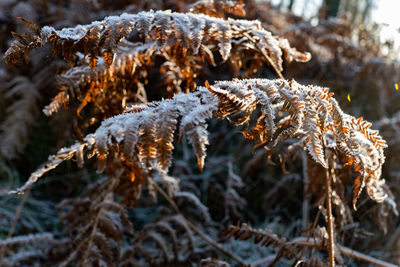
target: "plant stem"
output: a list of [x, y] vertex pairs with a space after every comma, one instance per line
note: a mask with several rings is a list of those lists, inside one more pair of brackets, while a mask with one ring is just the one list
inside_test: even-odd
[[301, 154], [302, 165], [303, 181], [303, 194], [302, 215], [302, 229], [306, 229], [309, 223], [309, 205], [308, 186], [309, 180], [308, 176], [307, 155], [305, 151], [304, 150]]
[[331, 192], [331, 184], [329, 172], [329, 168], [328, 167], [325, 171], [326, 181], [326, 212], [328, 231], [328, 238], [329, 246], [328, 244], [329, 262], [329, 267], [333, 267], [335, 266], [334, 251], [334, 237], [333, 220], [332, 213]]

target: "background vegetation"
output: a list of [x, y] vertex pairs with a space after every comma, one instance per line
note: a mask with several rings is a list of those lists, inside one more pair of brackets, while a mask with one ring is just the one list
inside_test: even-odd
[[[253, 266], [326, 266], [329, 260], [329, 212], [326, 208], [325, 170], [297, 141], [300, 136], [290, 136], [268, 151], [260, 130], [249, 126], [260, 125], [257, 120], [264, 110], [236, 106], [220, 107], [219, 119], [238, 111], [250, 111], [248, 116], [230, 116], [230, 120], [207, 120], [209, 135], [204, 170], [200, 170], [205, 141], [195, 136], [178, 140], [175, 130], [161, 146], [172, 145], [175, 151], [167, 146], [160, 172], [142, 166], [152, 166], [151, 148], [137, 150], [139, 156], [130, 163], [126, 152], [112, 151], [117, 157], [102, 160], [100, 145], [93, 151], [77, 148], [63, 159], [79, 151], [73, 161], [66, 161], [17, 196], [7, 193], [24, 185], [28, 177], [44, 162], [63, 147], [85, 142], [85, 136], [95, 132], [103, 121], [128, 109], [140, 112], [148, 102], [174, 98], [176, 94], [193, 92], [200, 87], [205, 90], [216, 87], [215, 81], [254, 78], [282, 78], [329, 88], [345, 113], [368, 120], [387, 142], [382, 177], [387, 181], [383, 188], [388, 198], [378, 204], [362, 192], [354, 211], [353, 201], [357, 188], [357, 163], [324, 143], [324, 153], [331, 153], [329, 164], [336, 266], [400, 266], [400, 231], [398, 213], [400, 166], [400, 105], [399, 84], [400, 70], [393, 44], [379, 42], [379, 25], [374, 25], [370, 15], [373, 1], [325, 0], [318, 9], [318, 13], [307, 19], [294, 15], [291, 11], [297, 0], [283, 1], [275, 7], [266, 1], [187, 0], [147, 1], [36, 0], [28, 1], [7, 0], [0, 2], [0, 54], [5, 60], [0, 63], [0, 203], [0, 261], [2, 266], [222, 266], [246, 264]], [[220, 19], [198, 43], [193, 32], [177, 35], [189, 22], [177, 15], [174, 23], [163, 23], [161, 14], [150, 27], [144, 22], [128, 34], [126, 25], [116, 23], [108, 32], [94, 28], [78, 41], [70, 41], [61, 34], [47, 38], [44, 26], [51, 26], [58, 30], [126, 13], [134, 14], [151, 9], [208, 15], [205, 21]], [[98, 160], [82, 157], [87, 151], [96, 154]], [[259, 20], [260, 24], [246, 24], [238, 19]], [[277, 119], [283, 117], [284, 109], [276, 108]], [[145, 128], [143, 136], [153, 136], [150, 129]], [[282, 119], [277, 134], [286, 129]], [[229, 30], [231, 36], [220, 34]]]

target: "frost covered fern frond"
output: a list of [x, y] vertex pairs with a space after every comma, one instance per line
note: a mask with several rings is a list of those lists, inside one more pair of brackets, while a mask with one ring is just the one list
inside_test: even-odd
[[172, 97], [173, 93], [194, 91], [198, 77], [202, 75], [207, 64], [215, 66], [228, 62], [233, 68], [232, 73], [238, 75], [244, 69], [247, 77], [253, 74], [265, 63], [270, 65], [281, 78], [283, 56], [288, 61], [306, 62], [311, 58], [309, 52], [301, 53], [291, 47], [287, 40], [273, 35], [262, 27], [260, 21], [253, 21], [215, 18], [203, 14], [175, 13], [168, 11], [149, 11], [136, 14], [125, 14], [107, 17], [103, 20], [84, 25], [59, 30], [46, 26], [41, 29], [24, 20], [30, 26], [31, 34], [14, 34], [15, 40], [4, 56], [7, 63], [19, 64], [28, 59], [31, 50], [50, 44], [53, 49], [50, 55], [61, 54], [73, 66], [57, 78], [60, 91], [43, 111], [47, 115], [51, 115], [67, 104], [73, 105], [77, 102], [76, 112], [78, 116], [89, 103], [95, 103], [95, 106], [108, 106], [104, 109], [91, 109], [91, 115], [100, 121], [122, 111], [127, 101], [136, 102], [147, 102], [147, 97], [144, 87], [152, 73], [157, 69], [167, 92], [164, 96]]
[[[271, 150], [286, 139], [297, 139], [307, 149], [313, 160], [324, 168], [328, 168], [325, 150], [329, 148], [340, 153], [359, 175], [354, 186], [354, 204], [365, 186], [370, 197], [377, 201], [383, 201], [386, 196], [381, 187], [385, 180], [380, 180], [382, 165], [384, 161], [383, 149], [386, 145], [385, 141], [379, 136], [378, 131], [370, 129], [371, 123], [344, 113], [328, 89], [316, 86], [303, 86], [294, 81], [259, 79], [250, 79], [246, 80], [220, 81], [212, 85], [206, 83], [206, 87], [199, 87], [195, 93], [176, 94], [173, 98], [127, 108], [126, 112], [103, 121], [95, 133], [87, 136], [82, 143], [78, 143], [67, 149], [61, 150], [56, 156], [52, 156], [44, 166], [34, 173], [26, 184], [15, 192], [22, 192], [46, 172], [58, 165], [61, 161], [70, 159], [75, 152], [80, 163], [83, 159], [83, 151], [86, 147], [90, 155], [97, 155], [100, 172], [113, 167], [113, 162], [122, 160], [125, 164], [134, 166], [140, 173], [152, 170], [166, 173], [170, 165], [174, 146], [174, 138], [176, 134], [180, 139], [185, 135], [192, 144], [200, 169], [203, 168], [208, 142], [207, 119], [216, 118], [222, 119], [228, 118], [236, 125], [247, 123], [252, 115], [257, 117], [255, 126], [247, 128], [243, 134], [246, 138], [254, 140], [257, 146]], [[259, 106], [261, 113], [253, 112]], [[239, 115], [243, 116], [233, 121]]]
[[183, 49], [197, 55], [202, 46], [216, 46], [224, 61], [228, 59], [234, 47], [240, 46], [244, 49], [253, 49], [270, 58], [270, 62], [276, 70], [282, 71], [282, 51], [296, 61], [306, 61], [310, 60], [310, 54], [298, 52], [264, 29], [259, 21], [236, 20], [232, 19], [225, 20], [200, 14], [180, 13], [175, 13], [168, 11], [148, 11], [135, 14], [123, 14], [119, 16], [110, 16], [101, 21], [96, 21], [87, 25], [79, 25], [73, 28], [65, 28], [61, 30], [56, 30], [52, 27], [46, 26], [41, 29], [31, 23], [24, 21], [31, 26], [32, 34], [14, 34], [16, 39], [4, 55], [7, 63], [20, 63], [28, 58], [28, 52], [49, 42], [53, 47], [52, 54], [61, 53], [66, 60], [73, 60], [78, 52], [82, 52], [90, 57], [90, 67], [96, 67], [98, 55], [103, 57], [105, 62], [109, 65], [113, 62], [114, 54], [120, 42], [132, 34], [139, 34], [144, 42], [157, 40], [158, 49], [167, 47], [176, 43], [180, 43]]

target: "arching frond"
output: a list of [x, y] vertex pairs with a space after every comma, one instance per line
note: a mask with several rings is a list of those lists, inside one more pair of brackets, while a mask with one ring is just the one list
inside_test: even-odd
[[65, 59], [69, 60], [73, 59], [78, 51], [90, 57], [90, 64], [92, 68], [96, 66], [98, 56], [102, 56], [108, 65], [112, 62], [113, 55], [120, 42], [133, 33], [138, 33], [145, 39], [156, 40], [159, 48], [166, 47], [179, 41], [183, 48], [197, 54], [201, 46], [208, 46], [213, 45], [218, 47], [223, 60], [227, 60], [237, 42], [242, 46], [246, 46], [251, 49], [257, 50], [271, 58], [271, 63], [277, 70], [282, 71], [282, 51], [291, 55], [296, 60], [303, 61], [309, 59], [311, 55], [298, 53], [285, 42], [280, 41], [269, 32], [263, 29], [259, 21], [234, 20], [230, 19], [226, 20], [215, 18], [200, 14], [190, 14], [174, 13], [167, 11], [152, 11], [135, 14], [123, 14], [119, 16], [110, 16], [101, 21], [97, 21], [87, 25], [80, 25], [74, 28], [65, 28], [61, 30], [56, 30], [52, 27], [46, 26], [41, 29], [29, 22], [23, 21], [30, 26], [32, 33], [21, 35], [15, 34], [16, 39], [6, 53], [5, 58], [8, 63], [22, 63], [22, 60], [27, 59], [29, 51], [49, 43], [53, 46], [53, 53], [61, 53]]

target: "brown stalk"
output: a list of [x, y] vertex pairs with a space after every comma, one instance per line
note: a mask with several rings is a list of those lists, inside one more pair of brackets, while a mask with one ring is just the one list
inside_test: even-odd
[[[334, 243], [334, 234], [333, 223], [332, 208], [331, 195], [332, 193], [331, 184], [329, 172], [329, 168], [325, 169], [326, 197], [326, 212], [328, 231], [328, 239], [329, 245], [328, 243], [329, 263], [329, 267], [333, 267], [335, 266]], [[327, 160], [327, 166], [329, 167], [328, 162]]]

